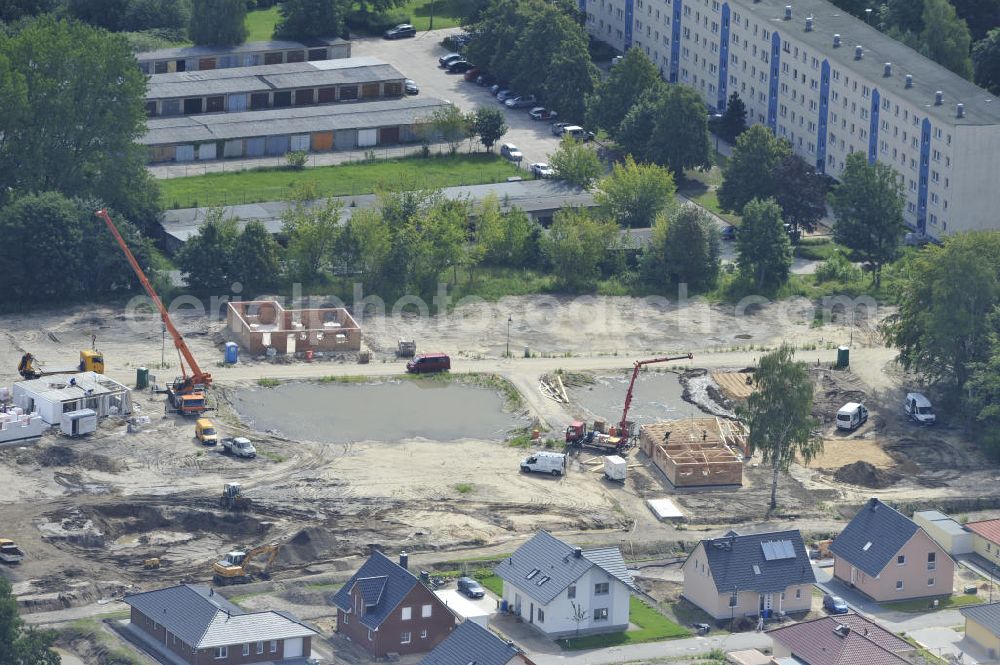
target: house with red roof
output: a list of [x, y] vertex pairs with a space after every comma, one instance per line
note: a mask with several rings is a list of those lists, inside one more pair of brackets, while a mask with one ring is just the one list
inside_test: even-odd
[[995, 565], [1000, 565], [1000, 519], [986, 520], [966, 523], [964, 528], [972, 534], [973, 552]]
[[773, 641], [773, 659], [793, 658], [797, 661], [809, 665], [912, 665], [906, 657], [915, 651], [915, 647], [864, 617], [853, 614], [823, 617], [818, 619], [782, 626], [766, 632]]

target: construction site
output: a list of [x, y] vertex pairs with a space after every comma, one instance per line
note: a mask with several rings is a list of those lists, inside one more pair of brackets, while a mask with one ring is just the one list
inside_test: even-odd
[[[875, 332], [851, 331], [838, 323], [816, 328], [806, 319], [792, 325], [775, 304], [743, 317], [700, 302], [679, 307], [626, 298], [592, 298], [574, 303], [523, 297], [462, 306], [445, 315], [420, 318], [353, 315], [346, 310], [272, 301], [240, 303], [215, 316], [99, 306], [0, 317], [0, 412], [3, 531], [25, 554], [19, 566], [3, 568], [29, 621], [55, 625], [76, 616], [98, 615], [127, 591], [149, 590], [182, 580], [217, 584], [268, 580], [254, 591], [330, 630], [337, 611], [308, 585], [338, 586], [372, 549], [413, 552], [423, 567], [508, 553], [539, 529], [621, 546], [626, 558], [677, 556], [707, 534], [767, 520], [823, 538], [875, 490], [894, 503], [974, 512], [1000, 504], [1000, 497], [988, 494], [997, 473], [947, 422], [921, 429], [904, 419], [900, 406], [908, 382]], [[753, 367], [762, 350], [783, 340], [796, 344], [815, 381], [815, 409], [827, 447], [808, 466], [796, 463], [778, 486], [781, 515], [768, 515], [771, 471], [755, 455], [733, 410], [753, 391]], [[518, 472], [524, 454], [544, 449], [568, 452], [566, 473], [554, 478]], [[848, 400], [865, 403], [874, 417], [847, 436], [835, 428], [836, 411]], [[406, 374], [411, 354], [449, 354], [450, 373]], [[855, 361], [847, 368], [833, 369], [837, 344], [853, 332]], [[622, 456], [622, 479], [602, 476], [604, 456]], [[667, 499], [677, 515], [662, 522], [649, 505]], [[93, 429], [73, 429], [77, 411], [92, 412]], [[638, 580], [652, 594], [673, 592], [659, 580]], [[88, 372], [82, 348], [101, 359], [100, 373]], [[77, 652], [85, 662], [102, 662], [83, 646]], [[155, 304], [160, 301], [129, 256]]]

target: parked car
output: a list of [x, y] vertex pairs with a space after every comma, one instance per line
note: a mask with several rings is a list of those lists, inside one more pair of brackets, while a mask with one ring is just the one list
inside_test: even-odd
[[921, 393], [907, 393], [904, 405], [904, 411], [907, 416], [920, 424], [934, 424], [936, 421], [936, 415], [929, 399]]
[[556, 122], [551, 125], [551, 129], [552, 133], [556, 136], [562, 136], [564, 128], [570, 125], [570, 123], [564, 122]]
[[594, 132], [589, 132], [579, 126], [573, 125], [565, 125], [562, 130], [562, 135], [572, 137], [573, 139], [585, 142], [592, 140], [594, 137]]
[[406, 79], [404, 83], [404, 88], [407, 95], [415, 95], [419, 94], [419, 88], [415, 81], [410, 79]]
[[513, 162], [519, 162], [523, 159], [523, 155], [519, 149], [514, 144], [508, 143], [502, 143], [500, 151], [500, 155]]
[[849, 608], [845, 601], [841, 597], [830, 594], [825, 594], [823, 598], [823, 607], [832, 614], [845, 614], [849, 612]]
[[532, 163], [530, 166], [531, 171], [537, 178], [552, 178], [555, 174], [554, 170], [548, 163]]
[[475, 599], [483, 598], [485, 595], [485, 590], [477, 581], [469, 577], [460, 577], [457, 581], [457, 587], [459, 592], [470, 598]]
[[496, 99], [501, 103], [505, 103], [507, 99], [517, 96], [517, 93], [509, 89], [500, 89], [496, 94]]
[[836, 421], [836, 426], [838, 430], [852, 431], [856, 429], [866, 422], [868, 417], [868, 411], [866, 407], [859, 403], [853, 402], [849, 402], [838, 410]]
[[509, 108], [519, 109], [522, 108], [529, 108], [535, 105], [537, 101], [534, 95], [524, 95], [505, 100], [505, 105]]
[[529, 112], [529, 116], [534, 120], [547, 120], [556, 118], [558, 114], [555, 111], [547, 109], [543, 107], [534, 107]]
[[396, 39], [412, 37], [416, 37], [416, 30], [411, 24], [400, 24], [388, 30], [384, 34], [384, 39]]
[[480, 70], [478, 67], [474, 67], [465, 72], [464, 76], [464, 80], [470, 82], [474, 82], [477, 78], [479, 76]]
[[450, 357], [442, 353], [430, 353], [416, 356], [412, 361], [407, 362], [406, 367], [408, 373], [424, 373], [450, 370]]
[[465, 60], [454, 60], [447, 67], [447, 72], [453, 74], [466, 72], [474, 67], [471, 63]]
[[490, 85], [490, 93], [495, 96], [499, 94], [500, 91], [504, 89], [504, 86], [498, 81]]
[[463, 59], [463, 56], [459, 53], [453, 52], [440, 57], [439, 58], [439, 66], [443, 68], [447, 67], [451, 62], [458, 60]]
[[495, 76], [487, 72], [480, 74], [476, 79], [477, 85], [484, 86], [492, 86], [497, 82]]
[[534, 472], [543, 473], [547, 473], [553, 476], [559, 476], [565, 473], [566, 467], [566, 454], [546, 451], [541, 451], [533, 454], [523, 459], [520, 463], [521, 472], [528, 473]]
[[227, 438], [223, 439], [222, 444], [223, 452], [231, 454], [238, 457], [249, 458], [251, 459], [256, 457], [256, 450], [252, 443], [249, 439], [242, 437], [237, 437], [233, 438]]

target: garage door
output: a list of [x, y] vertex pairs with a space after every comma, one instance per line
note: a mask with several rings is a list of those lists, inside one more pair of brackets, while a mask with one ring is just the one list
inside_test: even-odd
[[214, 160], [217, 156], [217, 144], [213, 142], [200, 145], [198, 148], [198, 160]]
[[248, 95], [245, 93], [236, 93], [228, 95], [228, 104], [227, 110], [230, 112], [237, 112], [246, 111], [248, 106]]
[[391, 145], [398, 144], [400, 139], [400, 132], [399, 127], [384, 127], [379, 129], [379, 145]]
[[230, 158], [241, 157], [243, 154], [243, 141], [240, 139], [233, 139], [231, 140], [227, 140], [224, 145], [224, 157]]
[[358, 131], [357, 136], [357, 143], [358, 147], [365, 147], [377, 145], [377, 129], [363, 129]]
[[264, 137], [254, 137], [246, 140], [246, 156], [251, 157], [258, 157], [265, 155], [266, 141]]
[[290, 147], [292, 151], [309, 151], [310, 147], [310, 135], [306, 134], [302, 135], [293, 135], [291, 138]]
[[312, 135], [312, 143], [311, 147], [313, 152], [327, 151], [332, 150], [334, 137], [332, 132], [317, 132]]
[[285, 660], [292, 657], [303, 657], [303, 638], [299, 637], [300, 638], [290, 638], [284, 640], [284, 647], [283, 656]]
[[289, 136], [272, 136], [267, 138], [266, 145], [266, 151], [268, 155], [277, 156], [281, 156], [287, 154], [289, 151]]
[[194, 154], [195, 150], [193, 145], [182, 145], [176, 147], [175, 157], [175, 161], [182, 162], [194, 160]]

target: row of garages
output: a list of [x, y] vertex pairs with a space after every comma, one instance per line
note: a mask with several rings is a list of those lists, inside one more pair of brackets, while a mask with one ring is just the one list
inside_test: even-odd
[[351, 54], [351, 42], [338, 38], [318, 38], [301, 42], [280, 40], [252, 42], [230, 47], [196, 46], [164, 49], [136, 54], [140, 70], [149, 75], [193, 71], [199, 71], [334, 59], [349, 58]]
[[141, 142], [149, 148], [149, 161], [153, 163], [203, 161], [225, 159], [282, 156], [290, 152], [301, 151], [315, 153], [436, 140], [430, 133], [429, 118], [436, 109], [445, 106], [446, 102], [431, 98], [416, 99], [410, 98], [391, 102], [371, 102], [339, 108], [317, 108], [259, 111], [232, 114], [152, 119], [148, 121], [148, 132]]
[[392, 66], [375, 58], [365, 57], [309, 63], [286, 64], [203, 72], [189, 72], [151, 76], [148, 80], [145, 107], [149, 117], [241, 112], [273, 108], [286, 108], [326, 104], [363, 99], [396, 98], [403, 96], [404, 76]]

